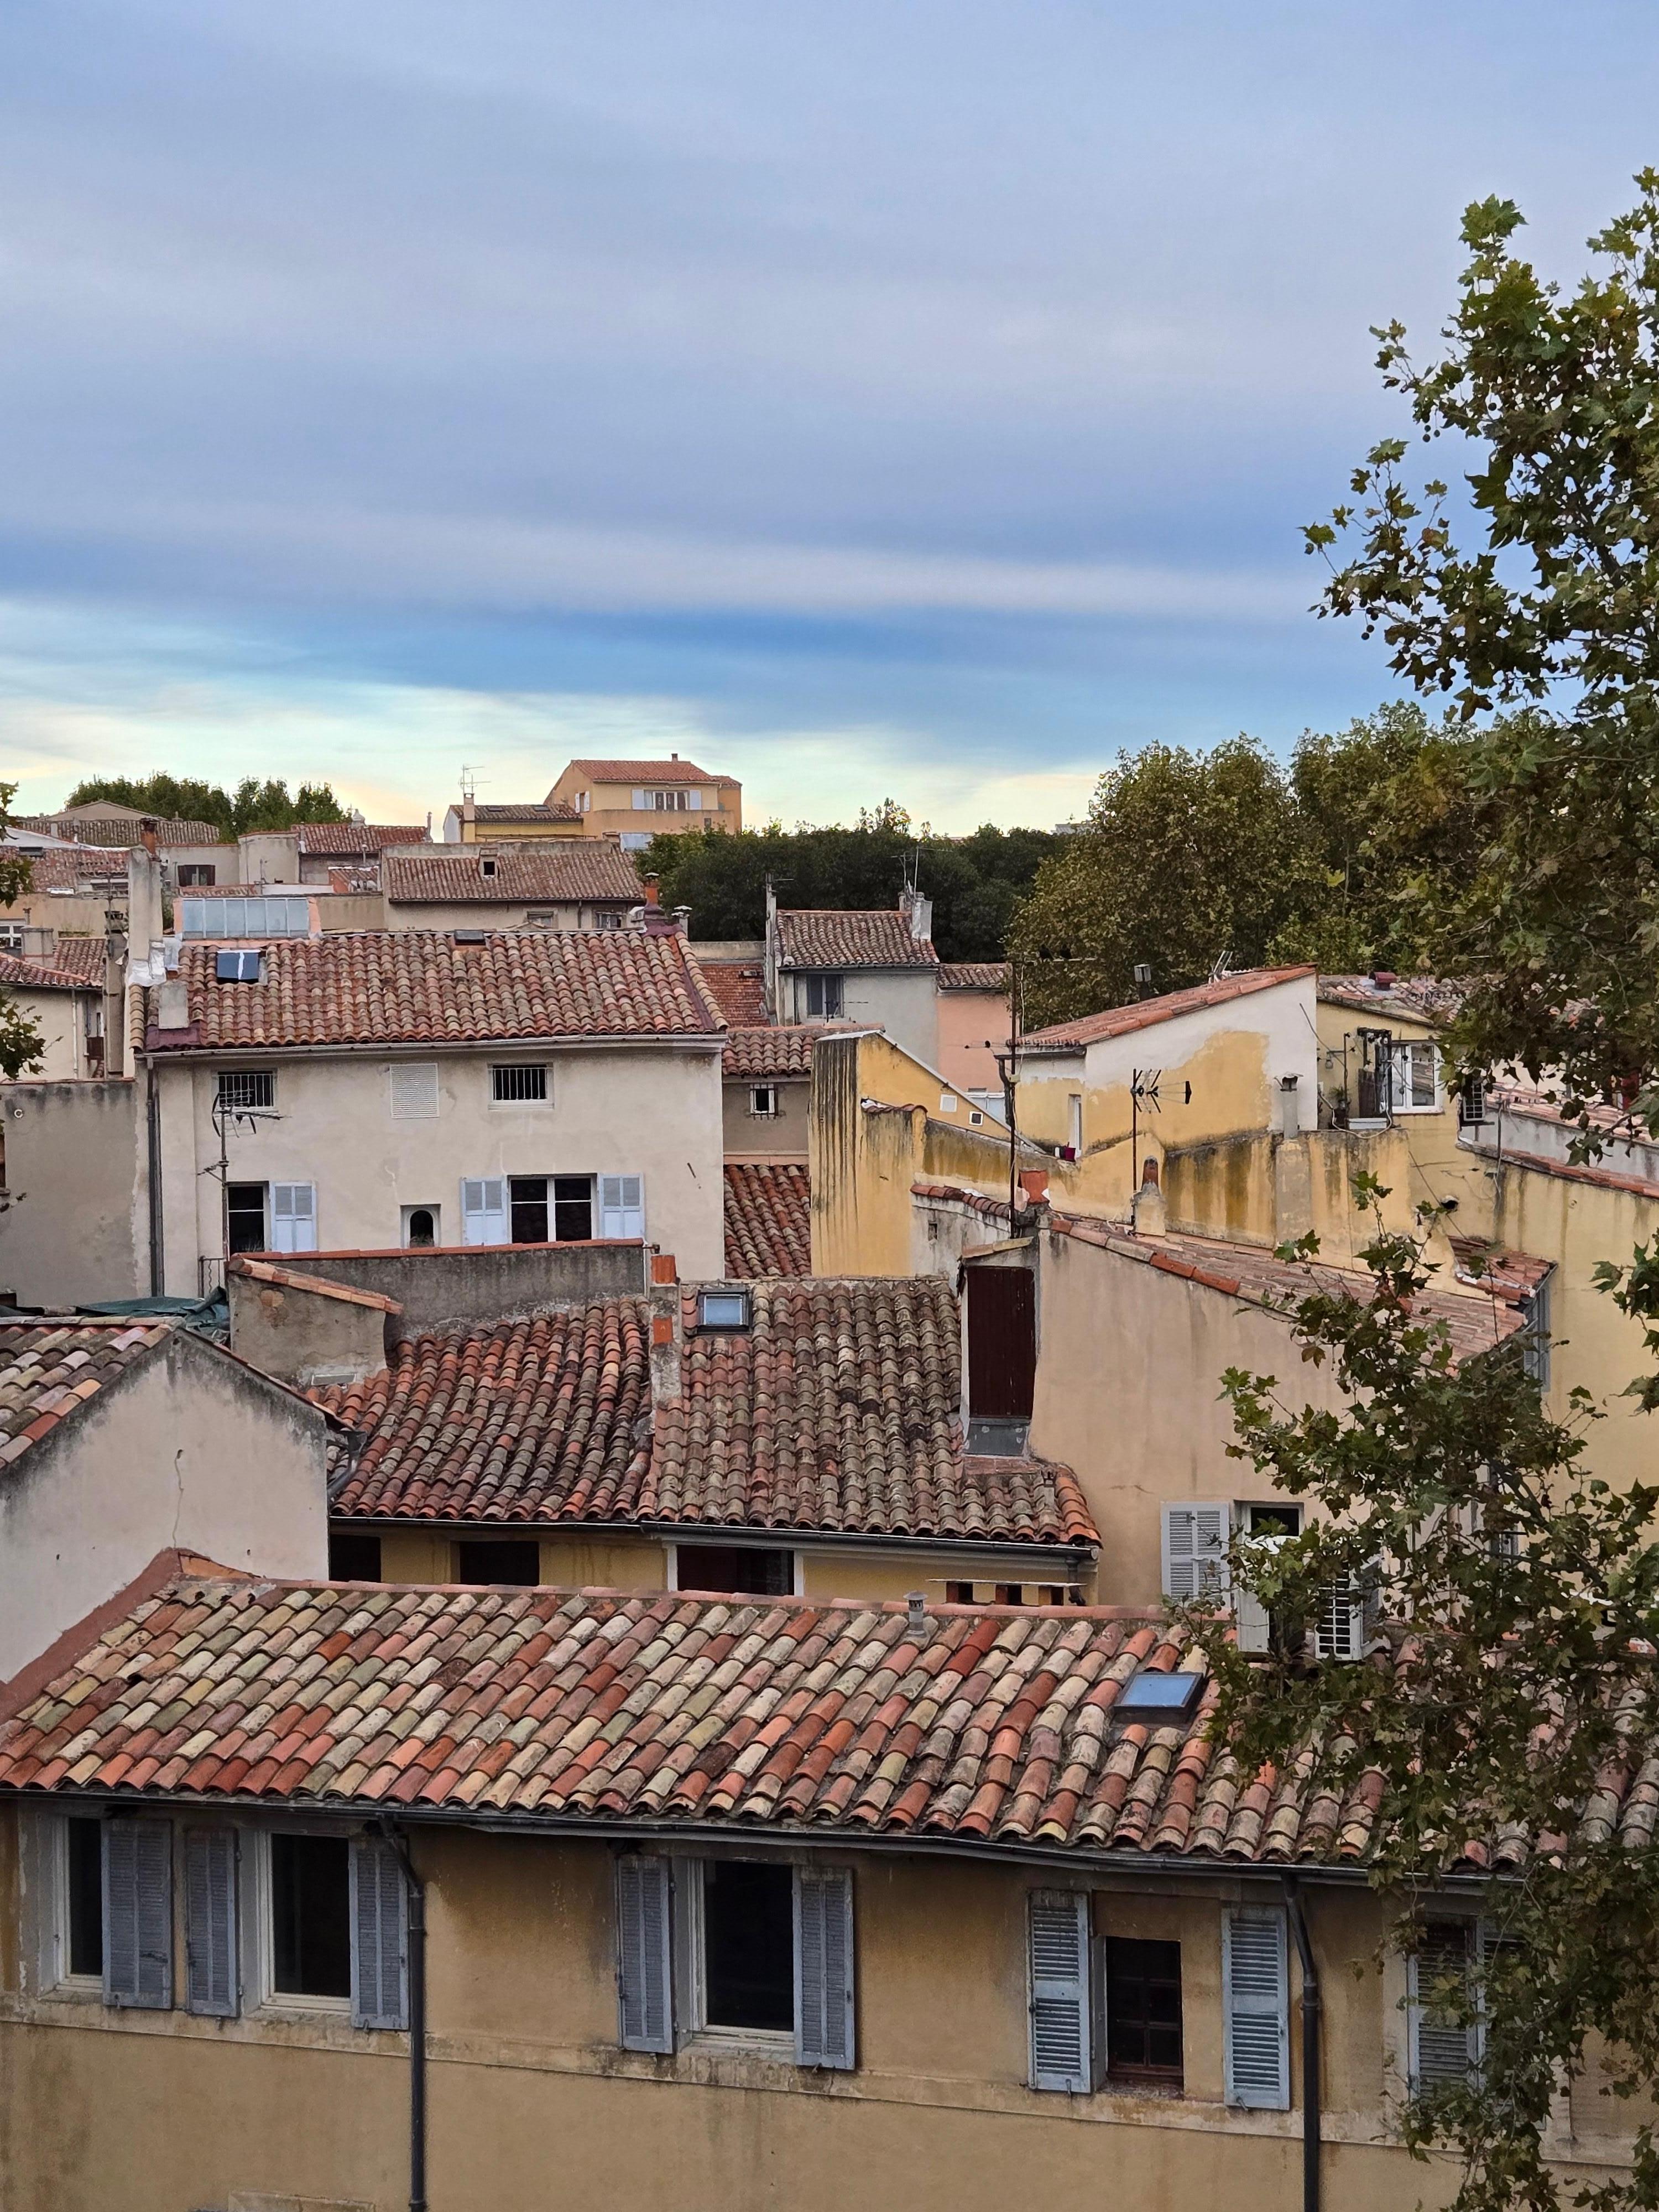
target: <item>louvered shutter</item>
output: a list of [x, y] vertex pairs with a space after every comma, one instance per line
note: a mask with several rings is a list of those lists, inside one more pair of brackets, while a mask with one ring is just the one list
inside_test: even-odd
[[185, 1892], [187, 2009], [193, 2013], [233, 2018], [239, 2010], [239, 1978], [237, 1969], [237, 1836], [233, 1829], [194, 1829], [187, 1832], [185, 1839]]
[[796, 1869], [794, 1883], [794, 1913], [797, 2063], [803, 2066], [848, 2069], [854, 2065], [854, 1968], [852, 1875], [847, 1869]]
[[105, 1948], [104, 2000], [110, 2005], [137, 2008], [170, 2009], [173, 1996], [172, 1829], [167, 1821], [112, 1818], [103, 1825], [103, 1869]]
[[1366, 1638], [1365, 1608], [1363, 1592], [1357, 1577], [1349, 1575], [1325, 1586], [1321, 1592], [1314, 1637], [1316, 1656], [1322, 1660], [1355, 1661], [1364, 1657]]
[[663, 2053], [674, 2050], [672, 1967], [670, 1893], [671, 1869], [668, 1859], [628, 1852], [617, 1861], [617, 1964], [619, 2008], [619, 2039], [624, 2048]]
[[603, 1238], [631, 1239], [644, 1237], [643, 1183], [640, 1176], [601, 1176], [600, 1180], [600, 1234]]
[[272, 1249], [282, 1253], [309, 1253], [318, 1249], [314, 1185], [298, 1183], [278, 1183], [272, 1185]]
[[507, 1243], [506, 1182], [503, 1177], [463, 1179], [461, 1185], [463, 1243], [467, 1245], [490, 1245]]
[[1191, 1600], [1206, 1593], [1225, 1597], [1229, 1586], [1227, 1552], [1231, 1529], [1231, 1509], [1226, 1503], [1193, 1504], [1168, 1504], [1162, 1507], [1164, 1592], [1173, 1600]]
[[407, 2026], [407, 1907], [404, 1879], [396, 1852], [380, 1837], [354, 1837], [350, 1854], [350, 1917], [353, 2025], [364, 2028], [402, 2029]]
[[1288, 2110], [1290, 2100], [1288, 1973], [1285, 1916], [1279, 1908], [1229, 1911], [1224, 1922], [1224, 2034], [1226, 2097], [1230, 2105], [1255, 2109]]
[[1409, 1963], [1411, 2082], [1415, 2094], [1466, 2081], [1480, 2059], [1479, 2024], [1458, 2020], [1448, 2008], [1472, 1995], [1473, 1927], [1466, 1922], [1430, 1923]]
[[1089, 1897], [1081, 1892], [1032, 1892], [1029, 1900], [1029, 1946], [1031, 2086], [1036, 2089], [1086, 2093], [1095, 2085], [1097, 2053], [1091, 2047], [1094, 2011], [1091, 1991], [1091, 1953]]

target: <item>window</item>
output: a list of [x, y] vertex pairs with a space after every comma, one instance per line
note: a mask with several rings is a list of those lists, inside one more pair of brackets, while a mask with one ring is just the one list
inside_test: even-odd
[[793, 1869], [787, 1866], [744, 1861], [715, 1861], [704, 1866], [702, 1887], [703, 2018], [706, 2027], [785, 2032], [793, 2030], [794, 1999]]
[[553, 1178], [554, 1239], [559, 1242], [591, 1241], [593, 1234], [593, 1195], [592, 1177], [564, 1176]]
[[463, 1243], [470, 1246], [505, 1244], [507, 1241], [507, 1188], [505, 1178], [462, 1179], [461, 1192]]
[[381, 1581], [381, 1539], [378, 1534], [351, 1530], [331, 1530], [328, 1540], [328, 1577], [331, 1581], [377, 1583]]
[[1358, 1577], [1350, 1574], [1324, 1587], [1321, 1593], [1320, 1609], [1314, 1626], [1313, 1652], [1316, 1659], [1336, 1662], [1352, 1662], [1364, 1658], [1367, 1638], [1365, 1594]]
[[562, 927], [560, 911], [555, 908], [527, 908], [525, 919], [526, 927], [544, 930], [556, 929]]
[[793, 1591], [793, 1552], [758, 1547], [680, 1544], [675, 1547], [675, 1585], [680, 1591], [774, 1595], [789, 1595]]
[[591, 794], [586, 792], [575, 793], [574, 803], [575, 810], [580, 813], [586, 813], [591, 809]]
[[434, 1063], [394, 1064], [389, 1068], [390, 1109], [393, 1119], [436, 1118], [439, 1114], [438, 1069]]
[[752, 1116], [763, 1118], [776, 1118], [780, 1112], [778, 1087], [772, 1085], [751, 1085], [750, 1110]]
[[98, 1818], [72, 1817], [66, 1820], [63, 1970], [70, 1978], [102, 1978], [104, 1965], [102, 1821]]
[[492, 1099], [496, 1103], [547, 1103], [549, 1097], [548, 1069], [545, 1064], [514, 1064], [491, 1066]]
[[1105, 2023], [1102, 2016], [1103, 1989], [1091, 1930], [1090, 1898], [1085, 1892], [1032, 1892], [1028, 1901], [1028, 1951], [1030, 2086], [1035, 2089], [1086, 2094], [1099, 2085], [1105, 2052]]
[[536, 1540], [462, 1540], [456, 1545], [456, 1580], [465, 1585], [536, 1587], [540, 1580], [539, 1545]]
[[1481, 2017], [1484, 1969], [1502, 1939], [1492, 1923], [1449, 1919], [1427, 1922], [1408, 1964], [1409, 2062], [1412, 2089], [1416, 2094], [1467, 2081], [1478, 2072], [1484, 2055], [1485, 2028]]
[[262, 1183], [231, 1183], [227, 1186], [227, 1240], [230, 1254], [259, 1252], [267, 1249], [265, 1218], [266, 1187]]
[[514, 1244], [544, 1243], [550, 1241], [548, 1181], [546, 1177], [512, 1177], [509, 1182], [510, 1200], [510, 1237]]
[[[1286, 1642], [1285, 1625], [1271, 1615], [1254, 1592], [1239, 1587], [1233, 1594], [1238, 1649], [1246, 1652], [1266, 1653]], [[1301, 1534], [1303, 1509], [1297, 1504], [1240, 1504], [1233, 1509], [1239, 1534], [1258, 1543], [1279, 1543]]]
[[1106, 1942], [1106, 2014], [1109, 2029], [1108, 2066], [1109, 2075], [1150, 2077], [1178, 2086], [1183, 2075], [1181, 1951], [1179, 1942], [1110, 1937]]
[[1285, 1915], [1281, 1908], [1237, 1908], [1224, 1914], [1223, 1934], [1223, 2014], [1224, 2090], [1228, 2104], [1247, 2108], [1286, 2110], [1290, 2100], [1288, 1973]]
[[805, 1007], [807, 1018], [833, 1018], [842, 1016], [844, 1001], [844, 978], [840, 975], [808, 975], [805, 978]]
[[1548, 1390], [1550, 1381], [1550, 1284], [1546, 1278], [1522, 1304], [1521, 1311], [1527, 1332], [1522, 1340], [1522, 1356], [1526, 1371], [1536, 1380], [1541, 1391]]
[[216, 884], [216, 868], [212, 864], [179, 864], [177, 870], [177, 881], [179, 890]]
[[277, 1252], [293, 1254], [314, 1252], [318, 1249], [315, 1187], [308, 1183], [276, 1183], [271, 1186], [271, 1248]]
[[701, 793], [684, 787], [678, 787], [667, 789], [634, 790], [632, 796], [634, 811], [701, 811]]
[[749, 1291], [742, 1290], [699, 1291], [697, 1316], [699, 1328], [715, 1330], [744, 1330], [750, 1326], [751, 1310]]
[[276, 1832], [270, 1838], [271, 1990], [275, 1996], [349, 1999], [352, 1993], [349, 1897], [349, 1844], [347, 1838]]
[[644, 1238], [645, 1230], [642, 1178], [637, 1176], [605, 1176], [600, 1178], [600, 1235], [606, 1239], [632, 1240]]
[[947, 1580], [945, 1585], [945, 1600], [946, 1603], [969, 1605], [974, 1603], [975, 1584], [970, 1581]]
[[19, 954], [23, 951], [25, 941], [25, 924], [12, 922], [0, 922], [0, 951]]
[[[263, 896], [184, 897], [179, 900], [184, 936], [228, 939], [305, 937], [309, 932], [309, 900], [304, 897]], [[257, 975], [242, 980], [257, 980]]]
[[217, 1103], [221, 1108], [237, 1111], [269, 1110], [274, 1108], [275, 1079], [274, 1071], [226, 1070], [217, 1073]]
[[262, 955], [258, 950], [222, 950], [216, 956], [216, 980], [222, 982], [258, 982], [260, 979]]
[[402, 1242], [405, 1249], [431, 1249], [440, 1243], [441, 1209], [435, 1206], [410, 1206], [401, 1208]]
[[1083, 1148], [1083, 1118], [1084, 1101], [1081, 1094], [1073, 1093], [1068, 1096], [1068, 1146], [1074, 1157], [1080, 1155]]
[[487, 881], [495, 879], [497, 873], [497, 861], [493, 858], [486, 857], [480, 860], [480, 874], [482, 878]]
[[1395, 1040], [1391, 1048], [1389, 1079], [1389, 1105], [1395, 1113], [1437, 1111], [1441, 1108], [1438, 1048], [1432, 1042]]
[[1018, 1583], [999, 1583], [994, 1585], [994, 1602], [1000, 1605], [1018, 1607], [1024, 1603], [1024, 1585]]
[[1208, 1593], [1224, 1601], [1230, 1585], [1227, 1554], [1231, 1532], [1230, 1507], [1225, 1504], [1167, 1504], [1162, 1508], [1163, 1588], [1166, 1597], [1188, 1601]]
[[616, 908], [603, 908], [596, 911], [594, 918], [595, 926], [599, 930], [605, 932], [619, 931], [623, 927], [624, 915], [623, 910]]
[[1121, 1688], [1113, 1711], [1119, 1715], [1166, 1723], [1184, 1717], [1196, 1703], [1203, 1684], [1203, 1677], [1195, 1673], [1143, 1667]]

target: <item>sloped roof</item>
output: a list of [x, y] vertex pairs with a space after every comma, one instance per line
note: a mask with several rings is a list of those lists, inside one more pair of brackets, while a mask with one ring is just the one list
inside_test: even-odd
[[810, 1178], [805, 1164], [727, 1163], [724, 1170], [724, 1225], [726, 1267], [733, 1279], [775, 1276], [807, 1276], [811, 1273]]
[[[1154, 1615], [1117, 1611], [931, 1607], [914, 1630], [903, 1604], [536, 1589], [444, 1589], [181, 1578], [107, 1628], [0, 1730], [0, 1787], [163, 1801], [171, 1794], [327, 1808], [444, 1808], [456, 1814], [725, 1827], [833, 1841], [875, 1837], [1097, 1855], [1149, 1865], [1171, 1858], [1226, 1866], [1362, 1861], [1377, 1815], [1376, 1778], [1362, 1776], [1341, 1799], [1293, 1766], [1249, 1775], [1207, 1735], [1213, 1692], [1168, 1723], [1115, 1717], [1122, 1686], [1143, 1668], [1202, 1668]], [[1651, 1796], [1634, 1761], [1610, 1783], [1613, 1822], [1636, 1843], [1651, 1841]]]
[[[118, 878], [125, 891], [128, 852], [125, 847], [90, 847], [73, 846], [22, 854], [31, 866], [31, 889], [40, 891], [79, 890], [91, 882]], [[9, 849], [0, 857], [14, 857]]]
[[[33, 816], [11, 817], [14, 827], [39, 834], [53, 836], [80, 844], [122, 848], [123, 852], [141, 843], [138, 825], [143, 817], [137, 813], [100, 817]], [[157, 842], [161, 847], [214, 845], [226, 842], [219, 825], [205, 821], [156, 819]]]
[[502, 803], [489, 805], [475, 804], [474, 820], [480, 823], [502, 824], [524, 822], [545, 823], [580, 823], [580, 817], [574, 807], [563, 802], [553, 803], [550, 799], [547, 802]]
[[1009, 963], [1000, 962], [975, 962], [972, 963], [940, 963], [938, 971], [938, 986], [940, 990], [1006, 993], [1009, 987]]
[[1493, 1245], [1478, 1237], [1453, 1236], [1448, 1238], [1455, 1256], [1455, 1273], [1460, 1279], [1511, 1304], [1524, 1304], [1553, 1271], [1554, 1262], [1532, 1255]]
[[352, 856], [377, 854], [389, 847], [429, 842], [429, 832], [426, 823], [395, 825], [343, 823], [295, 824], [295, 830], [302, 856]]
[[811, 1074], [814, 1042], [819, 1036], [834, 1031], [821, 1025], [781, 1025], [773, 1027], [738, 1028], [729, 1030], [722, 1064], [724, 1076], [734, 1079], [773, 1076], [807, 1077]]
[[0, 1323], [0, 1471], [9, 1468], [61, 1423], [78, 1413], [87, 1401], [165, 1342], [168, 1331], [166, 1322], [48, 1318]]
[[1244, 971], [1193, 988], [1146, 1000], [1030, 1032], [1023, 1042], [1025, 1047], [1084, 1045], [1131, 1033], [1190, 1013], [1230, 1002], [1316, 973], [1311, 966], [1303, 965]]
[[757, 963], [715, 961], [702, 958], [694, 943], [690, 947], [708, 989], [729, 1024], [738, 1026], [760, 1025], [765, 1023], [764, 968]]
[[107, 964], [106, 940], [101, 936], [58, 936], [50, 957], [42, 956], [38, 963], [101, 988], [106, 978]]
[[1450, 1021], [1459, 1012], [1468, 988], [1464, 983], [1431, 977], [1396, 975], [1384, 985], [1368, 975], [1320, 975], [1316, 991], [1321, 1000], [1364, 1012], [1377, 1012], [1436, 1025]]
[[[540, 901], [606, 901], [638, 906], [645, 895], [633, 861], [612, 843], [585, 840], [544, 840], [527, 845], [500, 848], [476, 844], [410, 855], [389, 854], [382, 863], [382, 881], [388, 901], [394, 904], [430, 901], [500, 904]], [[485, 858], [495, 862], [495, 875], [484, 877], [479, 862]]]
[[[458, 1042], [563, 1036], [703, 1036], [722, 1027], [677, 935], [629, 931], [491, 931], [478, 943], [459, 943], [452, 931], [340, 933], [307, 939], [276, 939], [264, 947], [260, 982], [222, 982], [216, 980], [214, 944], [185, 943], [178, 972], [186, 988], [190, 1029], [179, 1034], [179, 1047], [260, 1047], [319, 1043]], [[166, 1051], [173, 1033], [149, 1030], [150, 1048]]]
[[677, 758], [667, 760], [583, 759], [572, 760], [567, 770], [574, 768], [594, 781], [603, 783], [707, 784], [732, 788], [738, 787], [738, 780], [728, 775], [712, 774], [692, 763]]
[[14, 989], [76, 991], [92, 991], [101, 988], [101, 943], [100, 981], [94, 982], [88, 975], [62, 968], [55, 962], [0, 951], [0, 985]]
[[908, 918], [897, 910], [780, 910], [776, 915], [781, 963], [785, 969], [823, 969], [938, 967], [938, 956], [930, 939], [917, 939], [912, 933]]

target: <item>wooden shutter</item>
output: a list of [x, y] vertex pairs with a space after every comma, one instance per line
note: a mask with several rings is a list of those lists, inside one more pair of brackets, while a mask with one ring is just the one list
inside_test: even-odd
[[603, 1238], [632, 1239], [644, 1236], [643, 1178], [636, 1175], [604, 1176], [599, 1177], [600, 1234]]
[[1181, 1601], [1211, 1593], [1224, 1599], [1230, 1588], [1227, 1552], [1231, 1532], [1231, 1508], [1225, 1502], [1194, 1504], [1166, 1504], [1162, 1508], [1163, 1589], [1166, 1596]]
[[1224, 2033], [1225, 2091], [1228, 2104], [1254, 2109], [1288, 2110], [1290, 2101], [1289, 2021], [1286, 1923], [1282, 1908], [1231, 1910], [1224, 1920]]
[[977, 1265], [966, 1269], [968, 1371], [968, 1403], [970, 1418], [1030, 1419], [1033, 1410], [1036, 1356], [1036, 1278], [1024, 1267]]
[[111, 2006], [167, 2010], [173, 2002], [172, 1828], [167, 1821], [112, 1818], [103, 1827], [104, 1999]]
[[617, 1861], [617, 1965], [619, 2009], [619, 2039], [624, 2048], [665, 2053], [674, 2050], [670, 1895], [671, 1868], [668, 1859], [637, 1853], [624, 1853]]
[[399, 2029], [407, 2027], [407, 1901], [403, 1869], [392, 1848], [380, 1838], [361, 1835], [352, 1839], [350, 1856], [350, 1921], [353, 2024], [360, 2027]]
[[855, 2042], [854, 1928], [852, 1878], [848, 1869], [795, 1869], [794, 1913], [797, 2063], [802, 2066], [848, 2069], [854, 2067]]
[[1089, 1898], [1085, 1893], [1036, 1891], [1029, 1899], [1029, 1950], [1031, 2086], [1036, 2089], [1087, 2093], [1095, 2084], [1099, 2054], [1094, 2050], [1095, 2008], [1091, 1996], [1091, 1954]]
[[506, 1179], [499, 1177], [461, 1180], [463, 1243], [467, 1245], [490, 1245], [507, 1243]]
[[237, 1887], [238, 1838], [233, 1828], [187, 1830], [185, 1839], [185, 1905], [186, 1963], [186, 2008], [193, 2013], [234, 2018], [238, 2012], [240, 1994], [237, 1954]]
[[272, 1186], [272, 1249], [289, 1254], [314, 1252], [317, 1248], [315, 1192], [313, 1185], [301, 1183], [276, 1183]]
[[1411, 2077], [1413, 2094], [1466, 2081], [1480, 2059], [1479, 2023], [1456, 2019], [1447, 2005], [1471, 1996], [1474, 1928], [1468, 1922], [1431, 1923], [1425, 1929], [1421, 1944], [1408, 1961]]

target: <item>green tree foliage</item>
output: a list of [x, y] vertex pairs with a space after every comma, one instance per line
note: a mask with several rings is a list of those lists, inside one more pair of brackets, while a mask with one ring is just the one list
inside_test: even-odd
[[1474, 459], [1457, 500], [1444, 481], [1408, 482], [1406, 439], [1381, 441], [1352, 477], [1352, 498], [1307, 532], [1309, 548], [1333, 562], [1321, 611], [1355, 617], [1387, 642], [1393, 666], [1423, 692], [1449, 692], [1464, 720], [1511, 708], [1480, 743], [1475, 779], [1492, 805], [1494, 827], [1456, 896], [1427, 915], [1434, 955], [1443, 969], [1480, 975], [1455, 1040], [1466, 1061], [1562, 1072], [1568, 1095], [1594, 1098], [1637, 1077], [1650, 1126], [1659, 1118], [1659, 170], [1638, 175], [1638, 204], [1589, 242], [1604, 265], [1565, 293], [1512, 249], [1523, 218], [1510, 202], [1492, 199], [1468, 209], [1462, 234], [1469, 255], [1440, 358], [1419, 368], [1397, 322], [1377, 329], [1383, 384], [1404, 395], [1423, 441], [1449, 438]]
[[342, 822], [349, 817], [334, 798], [330, 784], [301, 784], [296, 796], [290, 797], [285, 781], [245, 778], [232, 794], [204, 781], [157, 773], [145, 779], [95, 778], [84, 781], [69, 795], [68, 805], [101, 801], [140, 808], [160, 817], [212, 822], [227, 842], [246, 831], [284, 830], [297, 823]]
[[[24, 1015], [9, 996], [0, 991], [0, 1074], [14, 1079], [40, 1066], [41, 1038], [38, 1026]], [[31, 868], [27, 858], [0, 858], [0, 906], [9, 907], [30, 887]], [[0, 783], [0, 837], [9, 825], [9, 806], [17, 789], [14, 783]]]
[[945, 960], [994, 960], [1002, 957], [1011, 918], [1042, 863], [1062, 842], [1049, 833], [986, 826], [961, 839], [933, 836], [925, 825], [915, 830], [904, 810], [890, 799], [875, 810], [861, 812], [855, 827], [769, 827], [731, 836], [716, 831], [658, 836], [640, 859], [643, 871], [658, 874], [663, 903], [690, 907], [692, 935], [700, 939], [757, 938], [764, 931], [765, 883], [770, 876], [782, 907], [895, 908], [910, 867], [933, 904], [933, 939]]

